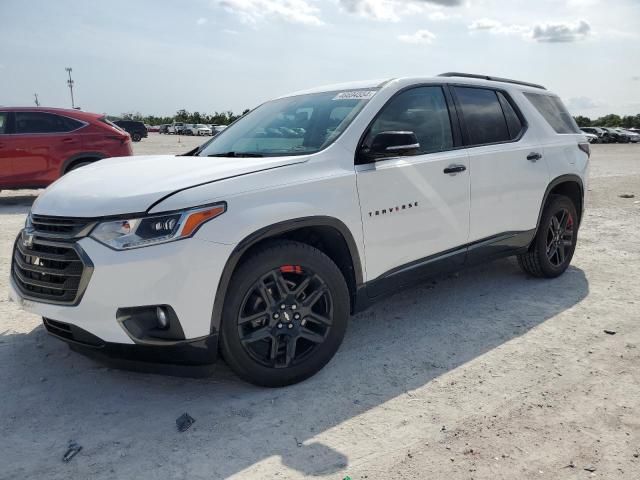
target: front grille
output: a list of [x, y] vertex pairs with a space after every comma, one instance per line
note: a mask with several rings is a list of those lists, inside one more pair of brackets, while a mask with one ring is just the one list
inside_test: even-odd
[[32, 216], [31, 221], [33, 228], [22, 231], [14, 246], [12, 262], [12, 277], [21, 294], [26, 298], [49, 303], [74, 305], [78, 303], [87, 285], [93, 269], [91, 261], [76, 242], [78, 238], [87, 234], [93, 224], [87, 220]]
[[31, 215], [30, 219], [34, 233], [41, 237], [63, 239], [78, 238], [88, 235], [90, 231], [95, 225], [95, 221], [91, 219], [44, 216], [40, 215]]

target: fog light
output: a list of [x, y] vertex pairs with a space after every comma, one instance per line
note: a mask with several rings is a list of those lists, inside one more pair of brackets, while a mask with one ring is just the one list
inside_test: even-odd
[[156, 315], [159, 328], [163, 329], [167, 329], [169, 325], [169, 323], [167, 315], [165, 311], [162, 307], [157, 307], [156, 310]]

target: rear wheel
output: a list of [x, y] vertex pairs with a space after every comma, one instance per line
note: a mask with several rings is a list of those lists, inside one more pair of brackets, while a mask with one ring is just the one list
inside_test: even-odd
[[523, 270], [533, 276], [551, 278], [559, 276], [568, 268], [575, 250], [577, 239], [578, 220], [576, 208], [572, 201], [567, 197], [558, 195], [551, 195], [544, 210], [536, 236], [528, 252], [518, 256], [518, 263]]
[[349, 313], [349, 294], [345, 280], [337, 266], [322, 252], [308, 245], [296, 242], [287, 241], [268, 246], [251, 256], [233, 275], [223, 309], [221, 332], [221, 351], [229, 366], [242, 378], [256, 385], [276, 387], [297, 383], [315, 374], [334, 356], [345, 334]]

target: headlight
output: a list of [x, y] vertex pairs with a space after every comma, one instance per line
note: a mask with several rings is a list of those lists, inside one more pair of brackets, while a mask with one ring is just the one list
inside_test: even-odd
[[117, 250], [125, 250], [174, 241], [192, 236], [202, 224], [220, 215], [226, 211], [226, 203], [200, 208], [135, 218], [113, 220], [100, 223], [93, 229], [90, 236], [101, 243]]

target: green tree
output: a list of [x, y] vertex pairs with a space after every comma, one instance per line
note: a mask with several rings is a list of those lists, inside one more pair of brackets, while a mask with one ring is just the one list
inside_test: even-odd
[[616, 127], [621, 125], [622, 120], [620, 116], [615, 114], [609, 114], [599, 118], [593, 122], [593, 124], [599, 126], [612, 127]]
[[574, 118], [579, 127], [587, 127], [591, 126], [591, 119], [587, 117], [583, 116], [576, 116]]

